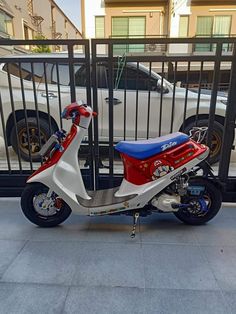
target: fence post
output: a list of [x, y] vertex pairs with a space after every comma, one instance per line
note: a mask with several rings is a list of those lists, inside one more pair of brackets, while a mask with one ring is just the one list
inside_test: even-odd
[[234, 43], [233, 57], [232, 61], [231, 74], [229, 91], [227, 104], [226, 109], [226, 113], [224, 126], [223, 139], [220, 161], [219, 170], [219, 180], [225, 183], [227, 181], [230, 162], [231, 152], [235, 129], [236, 109], [236, 53], [236, 43]]
[[207, 142], [207, 146], [211, 147], [212, 131], [213, 131], [215, 116], [216, 105], [218, 88], [220, 73], [220, 68], [222, 52], [222, 43], [221, 41], [219, 42], [218, 40], [217, 45], [216, 52], [215, 59], [216, 57], [214, 73], [213, 78], [213, 82], [211, 98], [210, 102], [209, 119], [208, 125]]
[[69, 65], [69, 69], [70, 85], [71, 101], [72, 103], [76, 101], [75, 83], [74, 66], [73, 62], [74, 54], [74, 50], [73, 52], [74, 46], [74, 44], [69, 43], [68, 46], [68, 51]]

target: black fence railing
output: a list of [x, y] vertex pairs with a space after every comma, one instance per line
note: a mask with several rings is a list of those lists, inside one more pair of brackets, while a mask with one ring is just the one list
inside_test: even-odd
[[[38, 45], [42, 44], [67, 46], [67, 52], [63, 53], [15, 55], [8, 57], [0, 57], [0, 80], [1, 89], [0, 108], [1, 119], [0, 134], [0, 174], [1, 178], [0, 195], [7, 194], [6, 189], [16, 192], [23, 186], [26, 176], [39, 166], [41, 161], [37, 153], [49, 136], [59, 128], [68, 129], [68, 124], [61, 120], [60, 115], [65, 105], [78, 99], [86, 101], [98, 114], [90, 128], [81, 151], [83, 171], [87, 186], [92, 189], [115, 185], [121, 179], [122, 165], [114, 149], [114, 144], [123, 139], [128, 140], [148, 139], [176, 131], [188, 133], [195, 126], [208, 126], [206, 142], [211, 149], [210, 161], [215, 169], [221, 183], [225, 184], [226, 189], [234, 190], [234, 178], [229, 171], [232, 146], [234, 141], [235, 111], [236, 65], [236, 38], [201, 38], [181, 39], [159, 38], [116, 39], [93, 39], [90, 46], [89, 40], [62, 40], [36, 41], [2, 40], [0, 45]], [[134, 53], [123, 52], [118, 56], [115, 46], [121, 50], [128, 45], [135, 47], [153, 45], [161, 47], [165, 46], [166, 53], [148, 53], [141, 51]], [[188, 52], [194, 44], [212, 44], [216, 49], [209, 54], [204, 52], [193, 54]], [[77, 54], [74, 48], [79, 45], [83, 47], [84, 54]], [[225, 53], [224, 44], [231, 45], [232, 51]], [[224, 93], [220, 92], [222, 84], [226, 87]], [[234, 193], [230, 193], [229, 199], [234, 199]], [[180, 52], [183, 46], [186, 52]], [[16, 185], [16, 178], [20, 179]], [[205, 86], [209, 86], [206, 92]]]

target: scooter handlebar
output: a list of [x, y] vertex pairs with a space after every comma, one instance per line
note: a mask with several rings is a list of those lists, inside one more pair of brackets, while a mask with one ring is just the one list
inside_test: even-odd
[[[79, 116], [83, 116], [88, 118], [91, 114], [91, 112], [88, 110], [87, 109], [85, 105], [79, 105], [79, 104], [75, 102], [65, 107], [64, 111], [62, 113], [62, 118], [69, 119], [74, 118], [78, 115]], [[92, 116], [96, 117], [97, 115], [97, 113], [92, 111]]]

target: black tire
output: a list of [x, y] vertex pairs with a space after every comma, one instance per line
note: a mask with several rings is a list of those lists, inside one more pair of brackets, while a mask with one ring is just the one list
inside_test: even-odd
[[42, 215], [38, 212], [36, 210], [34, 206], [34, 198], [39, 195], [42, 194], [47, 193], [48, 189], [47, 187], [40, 183], [30, 183], [32, 184], [27, 184], [21, 196], [21, 207], [24, 214], [27, 218], [29, 220], [33, 223], [41, 227], [54, 227], [60, 224], [66, 220], [69, 216], [71, 214], [71, 210], [69, 206], [62, 200], [60, 198], [61, 206], [59, 209], [55, 214], [47, 216], [46, 215]]
[[[201, 213], [191, 213], [186, 209], [181, 209], [177, 212], [174, 213], [177, 218], [183, 222], [187, 224], [194, 225], [200, 225], [205, 223], [211, 220], [217, 214], [221, 207], [222, 201], [222, 195], [220, 189], [213, 183], [208, 179], [200, 177], [196, 177], [189, 180], [189, 186], [204, 186], [205, 190], [200, 197], [208, 200], [207, 208], [206, 212], [201, 211]], [[181, 202], [187, 204], [192, 201], [197, 201], [198, 196], [192, 196], [188, 191], [188, 195], [182, 197]]]
[[[39, 121], [40, 130], [41, 144], [39, 138], [39, 132], [38, 128], [37, 119], [31, 117], [27, 119], [30, 138], [30, 146], [31, 158], [33, 162], [37, 162], [41, 160], [39, 153], [40, 149], [40, 143], [42, 147], [51, 135], [48, 121], [44, 119], [40, 118]], [[26, 161], [30, 161], [29, 146], [28, 142], [27, 129], [25, 119], [23, 119], [18, 121], [16, 126], [13, 127], [10, 135], [10, 139], [13, 149], [17, 154], [18, 150], [22, 159]], [[58, 129], [52, 126], [52, 134]], [[17, 131], [17, 138], [16, 135], [16, 129]], [[19, 141], [19, 146], [17, 145]]]
[[[223, 125], [216, 121], [214, 121], [214, 123], [212, 135], [212, 144], [211, 148], [210, 155], [208, 158], [208, 162], [211, 164], [213, 164], [219, 161], [220, 157], [221, 147], [222, 149], [223, 133]], [[207, 127], [209, 121], [206, 119], [199, 119], [196, 125], [195, 121], [190, 123], [184, 127], [183, 132], [189, 135], [190, 130], [194, 127], [196, 126], [203, 127]], [[204, 140], [203, 143], [205, 144]]]

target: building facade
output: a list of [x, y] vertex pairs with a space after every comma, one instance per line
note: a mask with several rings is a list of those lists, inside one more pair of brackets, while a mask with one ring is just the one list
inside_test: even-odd
[[[168, 1], [160, 0], [153, 1], [133, 0], [96, 0], [98, 1], [90, 0], [81, 0], [82, 8], [82, 33], [85, 38], [132, 38], [155, 37], [166, 37], [168, 34], [168, 22], [169, 16]], [[148, 47], [141, 45], [126, 45], [126, 47], [116, 47], [117, 52], [145, 52]]]
[[[39, 1], [33, 0], [18, 0], [17, 2], [13, 0], [0, 0], [0, 38], [29, 39], [37, 38], [42, 36], [48, 39], [79, 39], [83, 37], [79, 30], [71, 21], [53, 0], [43, 0]], [[65, 47], [56, 46], [58, 47], [51, 47], [52, 50], [62, 51]], [[16, 48], [16, 50], [23, 50], [21, 51], [32, 49], [28, 46]], [[1, 54], [10, 53], [8, 49], [7, 48], [5, 53], [2, 49]]]
[[[223, 1], [217, 0], [181, 0], [172, 2], [172, 8], [170, 16], [170, 37], [206, 37], [204, 38], [213, 37], [227, 37], [236, 35], [236, 0], [227, 0]], [[190, 46], [185, 46], [184, 52], [213, 51], [214, 49], [214, 45], [202, 44], [198, 44], [192, 47]], [[224, 51], [228, 51], [231, 47], [227, 45], [223, 46]]]
[[[158, 0], [154, 1], [132, 0], [82, 0], [82, 32], [85, 38], [121, 38], [176, 37], [188, 38], [193, 37], [224, 37], [235, 36], [236, 32], [236, 0], [172, 0], [166, 1]], [[124, 53], [143, 53], [152, 52], [153, 54], [167, 52], [170, 54], [185, 53], [195, 54], [205, 52], [213, 54], [216, 48], [214, 44], [205, 44], [195, 43], [197, 44], [141, 45], [143, 44], [135, 45], [130, 44], [122, 45], [115, 45], [113, 52], [121, 55]], [[190, 83], [194, 86], [198, 84], [200, 65], [196, 63], [191, 68], [189, 76]], [[204, 84], [212, 81], [214, 64], [208, 64], [204, 66], [202, 75]], [[229, 80], [230, 70], [230, 64], [222, 64], [221, 79], [222, 86]], [[177, 80], [184, 84], [186, 77], [186, 65], [184, 62], [178, 66]], [[171, 82], [174, 78], [174, 64], [170, 63], [165, 66], [166, 76]], [[226, 52], [233, 50], [231, 44], [223, 44], [223, 51]], [[107, 52], [105, 47], [101, 46], [98, 50], [99, 53]], [[160, 69], [160, 65], [152, 66], [157, 73]]]
[[[223, 37], [234, 36], [236, 33], [236, 0], [171, 0], [167, 1], [161, 0], [152, 1], [134, 0], [82, 0], [82, 33], [85, 38], [121, 38], [166, 37]], [[215, 47], [204, 45], [197, 45], [193, 47], [189, 45], [182, 45], [178, 47], [174, 46], [170, 47], [170, 52], [183, 52], [206, 51], [211, 51]], [[127, 50], [131, 49], [135, 50], [135, 47], [128, 47]], [[225, 46], [225, 50], [230, 48]]]

